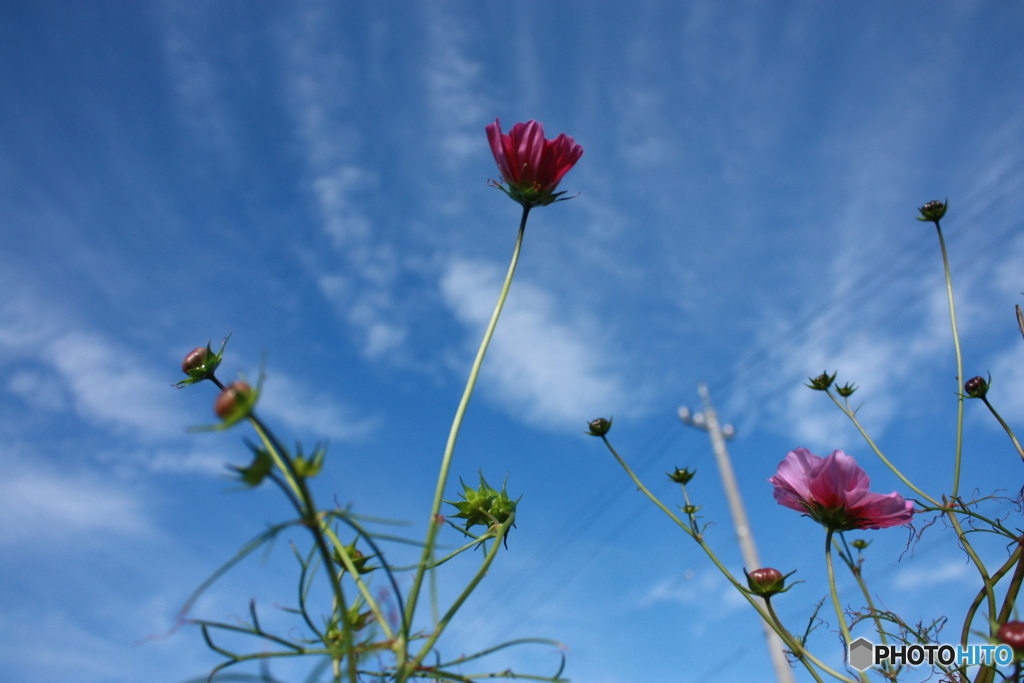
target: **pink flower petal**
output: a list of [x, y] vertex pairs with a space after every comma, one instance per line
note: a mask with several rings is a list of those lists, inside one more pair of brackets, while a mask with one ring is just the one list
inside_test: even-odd
[[895, 492], [885, 495], [869, 492], [870, 478], [852, 457], [837, 449], [824, 460], [801, 448], [790, 452], [779, 465], [777, 473], [768, 480], [773, 484], [775, 500], [785, 506], [802, 512], [834, 530], [875, 529], [905, 524], [912, 520], [914, 505]]

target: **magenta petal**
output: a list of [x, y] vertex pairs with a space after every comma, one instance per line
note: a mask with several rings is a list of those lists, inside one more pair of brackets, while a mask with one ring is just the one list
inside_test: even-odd
[[493, 155], [503, 178], [507, 182], [513, 182], [513, 178], [505, 151], [505, 139], [508, 137], [503, 135], [501, 131], [500, 120], [496, 118], [495, 122], [486, 126], [486, 131]]

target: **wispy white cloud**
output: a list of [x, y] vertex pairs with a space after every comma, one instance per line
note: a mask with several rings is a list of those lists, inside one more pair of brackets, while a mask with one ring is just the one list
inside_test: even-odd
[[163, 7], [165, 14], [164, 52], [179, 114], [190, 131], [204, 148], [217, 151], [229, 166], [238, 166], [241, 160], [236, 128], [236, 119], [229, 107], [228, 91], [230, 87], [225, 70], [212, 57], [209, 48], [219, 42], [221, 36], [214, 38], [209, 29], [211, 17], [203, 12], [203, 8], [186, 8], [168, 2]]
[[426, 10], [428, 15], [426, 24], [429, 47], [424, 73], [428, 89], [428, 105], [432, 113], [432, 131], [440, 153], [438, 157], [450, 170], [477, 156], [481, 150], [482, 128], [490, 116], [482, 82], [483, 70], [481, 62], [472, 58], [466, 44], [473, 28], [466, 23], [474, 20], [462, 14], [456, 19], [448, 14], [441, 5], [429, 5]]
[[[65, 315], [58, 304], [42, 298], [25, 286], [9, 279], [5, 298], [0, 304], [0, 362], [18, 363], [3, 388], [31, 406], [53, 411], [68, 408], [80, 418], [97, 426], [116, 431], [128, 430], [135, 435], [147, 438], [164, 438], [179, 435], [185, 418], [173, 408], [167, 379], [149, 371], [141, 359], [121, 344], [104, 335], [78, 327], [74, 316]], [[27, 359], [37, 368], [25, 367]]]
[[901, 567], [892, 578], [892, 587], [899, 590], [925, 590], [933, 588], [937, 585], [953, 581], [960, 581], [971, 574], [973, 570], [968, 561], [959, 559], [926, 566], [919, 566]]
[[99, 334], [88, 332], [72, 331], [60, 336], [47, 344], [40, 359], [51, 364], [62, 377], [70, 394], [75, 411], [84, 419], [109, 429], [128, 429], [139, 435], [151, 438], [181, 435], [183, 416], [170, 407], [167, 379], [150, 372], [124, 348]]
[[[597, 338], [565, 321], [547, 293], [529, 282], [516, 281], [508, 299], [482, 372], [484, 387], [511, 413], [529, 422], [547, 427], [565, 424], [579, 424], [598, 415], [627, 412], [628, 393]], [[491, 315], [501, 287], [502, 272], [491, 264], [455, 258], [448, 265], [440, 282], [443, 299], [459, 321], [468, 328], [471, 341], [466, 344], [474, 348]]]
[[[717, 619], [743, 608], [749, 603], [715, 568], [698, 571], [689, 570], [680, 575], [664, 577], [648, 587], [637, 603], [638, 609], [645, 609], [660, 603], [674, 603], [690, 609], [708, 610]], [[703, 620], [694, 620], [695, 624]]]
[[4, 475], [0, 480], [0, 544], [10, 545], [27, 543], [37, 545], [41, 543], [58, 541], [65, 544], [96, 538], [97, 533], [102, 536], [137, 537], [150, 531], [141, 500], [117, 483], [89, 473], [75, 473], [39, 465], [40, 459], [25, 453], [16, 454], [8, 453], [3, 459]]
[[279, 420], [297, 432], [344, 441], [362, 438], [369, 434], [379, 423], [377, 419], [356, 416], [352, 410], [340, 404], [325, 393], [310, 388], [279, 372], [275, 372], [267, 377], [259, 405], [262, 412]]
[[292, 92], [290, 111], [306, 158], [309, 193], [323, 233], [329, 238], [335, 254], [327, 266], [318, 258], [309, 259], [313, 267], [320, 270], [317, 280], [323, 295], [333, 304], [367, 359], [378, 360], [399, 355], [409, 334], [396, 305], [396, 288], [402, 268], [395, 249], [382, 234], [364, 200], [376, 193], [377, 178], [358, 157], [362, 133], [351, 125], [347, 108], [352, 98], [353, 56], [327, 35], [331, 21], [323, 7], [309, 6], [299, 16], [296, 27], [286, 35], [289, 72], [284, 85]]

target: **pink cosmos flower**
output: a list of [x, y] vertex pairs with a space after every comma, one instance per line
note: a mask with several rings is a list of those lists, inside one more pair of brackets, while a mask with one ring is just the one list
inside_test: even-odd
[[526, 208], [554, 203], [565, 192], [553, 193], [560, 181], [583, 154], [583, 149], [570, 137], [563, 133], [553, 140], [545, 139], [542, 124], [534, 120], [516, 124], [507, 135], [501, 132], [500, 120], [496, 119], [494, 123], [485, 127], [496, 163], [508, 188], [495, 184], [503, 191]]
[[780, 463], [776, 474], [767, 480], [774, 485], [774, 498], [782, 505], [806, 514], [816, 521], [835, 531], [858, 529], [876, 529], [905, 524], [911, 521], [914, 512], [912, 503], [895, 492], [885, 495], [869, 492], [870, 478], [854, 459], [838, 449], [824, 460], [803, 447], [788, 453], [785, 459]]

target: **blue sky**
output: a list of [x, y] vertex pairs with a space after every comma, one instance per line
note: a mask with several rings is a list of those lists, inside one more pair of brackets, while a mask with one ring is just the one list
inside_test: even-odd
[[[0, 10], [0, 541], [0, 670], [9, 681], [107, 683], [190, 680], [217, 661], [188, 626], [168, 635], [189, 592], [248, 538], [287, 512], [270, 489], [239, 493], [223, 478], [225, 464], [246, 461], [242, 428], [216, 435], [185, 432], [211, 420], [212, 386], [173, 390], [185, 352], [232, 333], [221, 377], [256, 376], [265, 353], [267, 378], [259, 410], [286, 439], [332, 444], [317, 495], [367, 514], [408, 520], [420, 535], [450, 420], [513, 246], [519, 208], [486, 183], [498, 175], [483, 132], [490, 121], [542, 120], [550, 137], [568, 132], [586, 151], [560, 187], [577, 198], [532, 212], [518, 273], [456, 452], [452, 482], [484, 473], [523, 497], [511, 542], [441, 647], [459, 653], [525, 635], [566, 642], [573, 681], [773, 681], [756, 622], [693, 544], [638, 495], [598, 441], [583, 434], [586, 420], [614, 414], [613, 442], [667, 502], [677, 501], [662, 473], [678, 465], [699, 469], [692, 491], [711, 521], [710, 543], [736, 573], [742, 567], [705, 434], [681, 426], [674, 413], [706, 381], [724, 419], [738, 426], [731, 450], [763, 561], [806, 580], [777, 604], [782, 617], [798, 630], [825, 591], [821, 528], [773, 502], [767, 478], [791, 448], [844, 449], [862, 462], [880, 492], [904, 491], [824, 397], [802, 386], [826, 367], [860, 386], [861, 416], [887, 453], [933, 496], [950, 490], [956, 376], [935, 230], [914, 220], [917, 205], [949, 197], [948, 238], [968, 375], [993, 373], [992, 401], [1015, 428], [1024, 416], [1024, 348], [1012, 314], [1024, 288], [1023, 9], [1014, 3], [722, 2], [718, 3], [498, 2], [113, 3], [5, 2]], [[903, 560], [904, 529], [873, 531], [867, 574], [875, 593], [910, 620], [947, 615], [951, 642], [977, 584], [946, 529], [937, 523]], [[228, 619], [255, 597], [272, 617], [292, 596], [294, 567], [283, 542], [267, 560], [247, 563], [203, 599], [193, 614]], [[967, 405], [964, 491], [1018, 493], [1021, 462], [982, 406]], [[811, 641], [824, 658], [840, 658], [834, 616]], [[498, 663], [549, 666], [552, 653], [524, 651]], [[467, 561], [442, 582], [449, 593], [472, 567]], [[984, 557], [998, 564], [1006, 551], [994, 543]]]

